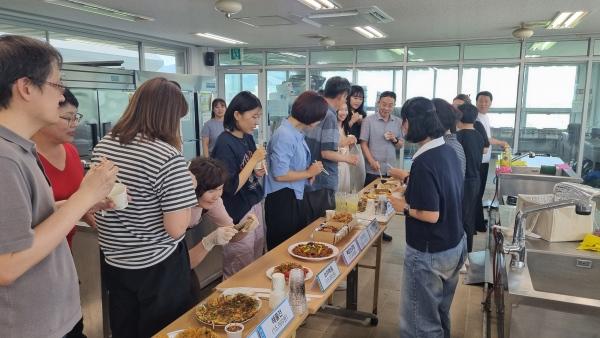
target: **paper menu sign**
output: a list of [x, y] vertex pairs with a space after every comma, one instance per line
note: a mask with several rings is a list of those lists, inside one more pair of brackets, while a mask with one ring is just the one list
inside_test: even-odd
[[368, 229], [365, 228], [365, 229], [361, 231], [356, 240], [356, 242], [361, 250], [364, 250], [368, 245], [370, 241], [370, 235]]
[[342, 256], [341, 254], [342, 259], [346, 265], [350, 265], [357, 257], [360, 254], [361, 250], [358, 245], [357, 242], [358, 241], [354, 241], [348, 245], [342, 252]]
[[289, 302], [289, 298], [285, 298], [283, 302], [274, 309], [256, 328], [248, 337], [251, 338], [277, 338], [294, 319], [294, 314]]
[[379, 225], [377, 221], [375, 220], [374, 220], [367, 226], [368, 234], [369, 232], [369, 237], [372, 238], [376, 235], [379, 230]]
[[333, 260], [327, 265], [317, 274], [315, 279], [318, 283], [321, 292], [325, 292], [326, 289], [332, 285], [335, 280], [340, 276], [340, 271], [335, 259]]

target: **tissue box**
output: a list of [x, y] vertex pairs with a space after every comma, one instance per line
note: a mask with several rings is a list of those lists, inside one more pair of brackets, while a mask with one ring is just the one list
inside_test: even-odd
[[[566, 207], [557, 209], [547, 210], [529, 215], [525, 223], [526, 228], [539, 235], [544, 239], [550, 242], [581, 241], [585, 236], [593, 231], [593, 217], [595, 210], [595, 204], [593, 201], [591, 215], [577, 215], [575, 212], [575, 206]], [[553, 194], [537, 195], [522, 195], [518, 195], [517, 210], [521, 210], [530, 206], [546, 204], [551, 202], [555, 199]]]

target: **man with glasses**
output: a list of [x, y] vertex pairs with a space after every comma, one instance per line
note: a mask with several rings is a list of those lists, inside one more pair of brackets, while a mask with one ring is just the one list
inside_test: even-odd
[[[388, 171], [396, 161], [396, 149], [400, 149], [403, 145], [401, 129], [401, 119], [392, 114], [395, 107], [396, 95], [393, 91], [385, 91], [380, 94], [377, 104], [378, 111], [374, 114], [366, 117], [362, 123], [360, 138], [361, 148], [365, 158], [366, 164], [366, 176], [364, 185], [366, 186], [385, 173], [386, 177]], [[383, 241], [391, 241], [393, 237], [385, 233], [383, 233]]]
[[118, 169], [110, 161], [105, 161], [92, 169], [82, 182], [78, 190], [66, 201], [55, 203], [50, 187], [39, 161], [35, 144], [30, 139], [42, 127], [59, 122], [59, 105], [64, 99], [64, 88], [60, 82], [61, 55], [50, 44], [34, 39], [11, 35], [0, 37], [0, 308], [0, 335], [4, 338], [29, 337], [65, 337], [82, 317], [79, 296], [79, 289], [74, 263], [65, 238], [78, 220], [107, 196], [115, 182]]

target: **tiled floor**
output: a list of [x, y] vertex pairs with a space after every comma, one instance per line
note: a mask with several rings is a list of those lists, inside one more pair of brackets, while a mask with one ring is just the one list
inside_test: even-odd
[[[390, 222], [387, 232], [394, 237], [392, 242], [383, 244], [382, 264], [378, 310], [379, 324], [374, 327], [324, 314], [317, 314], [310, 317], [297, 333], [297, 338], [344, 337], [367, 337], [371, 338], [386, 337], [399, 337], [399, 306], [405, 242], [403, 217], [397, 216]], [[461, 338], [482, 338], [482, 317], [481, 304], [483, 293], [482, 287], [464, 285], [461, 278], [455, 296], [451, 311], [452, 327], [452, 337]], [[374, 280], [374, 271], [366, 269], [359, 269], [359, 310], [370, 312], [372, 305], [372, 296]], [[474, 246], [474, 251], [482, 250], [484, 246], [484, 234], [475, 237]], [[345, 302], [345, 292], [340, 291], [335, 293], [334, 304], [343, 306]], [[375, 251], [373, 247], [364, 259], [364, 263], [370, 264], [374, 263]]]

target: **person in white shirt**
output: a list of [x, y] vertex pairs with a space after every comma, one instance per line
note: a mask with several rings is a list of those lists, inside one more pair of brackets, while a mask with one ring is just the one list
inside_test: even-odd
[[[492, 137], [488, 112], [492, 104], [493, 96], [489, 91], [480, 91], [476, 97], [476, 105], [479, 111], [477, 119], [484, 127], [489, 140], [490, 146], [487, 152], [483, 155], [482, 162], [480, 169], [480, 176], [481, 182], [480, 186], [479, 199], [481, 200], [483, 197], [487, 180], [489, 168], [489, 163], [491, 159], [492, 151], [492, 147], [495, 145], [500, 146], [504, 148], [510, 145], [506, 142]], [[483, 212], [483, 208], [478, 208], [476, 216], [476, 231], [485, 232], [487, 227]]]

